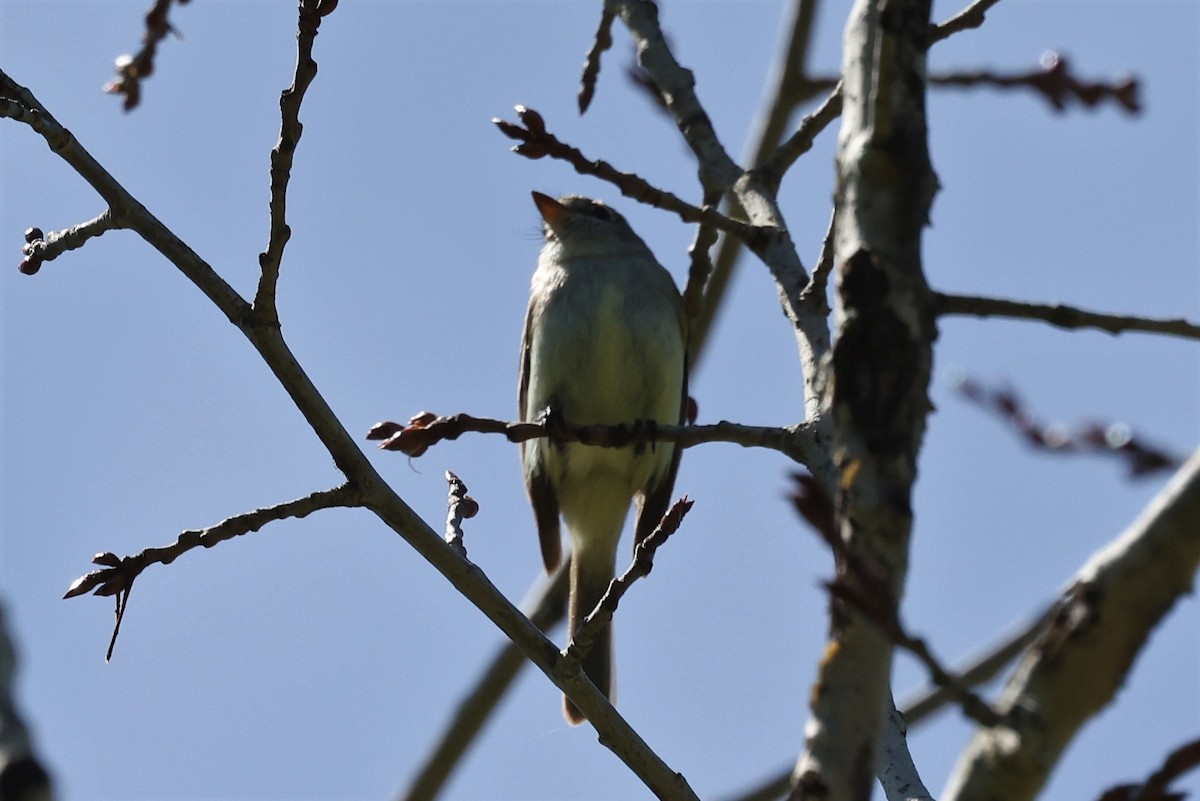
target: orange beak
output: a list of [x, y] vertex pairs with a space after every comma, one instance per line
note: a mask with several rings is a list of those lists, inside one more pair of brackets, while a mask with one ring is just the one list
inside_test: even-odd
[[544, 221], [553, 229], [558, 227], [568, 214], [566, 207], [555, 199], [543, 193], [532, 191], [532, 197]]

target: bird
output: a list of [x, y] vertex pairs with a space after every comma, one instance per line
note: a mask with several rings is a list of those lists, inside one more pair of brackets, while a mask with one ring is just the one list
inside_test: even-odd
[[[556, 199], [536, 191], [531, 194], [543, 221], [543, 244], [533, 276], [522, 338], [519, 377], [520, 421], [544, 420], [551, 415], [573, 425], [682, 424], [687, 403], [687, 320], [684, 303], [674, 280], [620, 213], [600, 201], [573, 194]], [[552, 574], [562, 562], [560, 515], [571, 545], [568, 612], [570, 637], [603, 597], [614, 575], [618, 545], [631, 504], [637, 503], [634, 547], [653, 532], [670, 503], [682, 451], [674, 443], [652, 442], [618, 448], [591, 446], [543, 437], [521, 443], [523, 477], [535, 519], [545, 569]], [[584, 674], [611, 700], [615, 697], [611, 623], [596, 639], [581, 661]], [[564, 716], [572, 726], [584, 722], [584, 714], [564, 695]]]

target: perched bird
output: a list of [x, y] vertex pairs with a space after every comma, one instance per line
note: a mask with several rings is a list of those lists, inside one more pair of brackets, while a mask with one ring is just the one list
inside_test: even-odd
[[[549, 413], [572, 425], [629, 424], [639, 420], [674, 425], [683, 422], [686, 395], [686, 318], [683, 301], [672, 278], [621, 215], [602, 202], [575, 195], [554, 199], [535, 191], [532, 196], [544, 221], [544, 242], [533, 277], [522, 339], [519, 384], [520, 420], [529, 422]], [[631, 503], [637, 502], [634, 546], [652, 533], [669, 505], [681, 453], [674, 444], [661, 442], [620, 448], [606, 448], [539, 438], [521, 444], [524, 479], [536, 521], [545, 568], [552, 573], [561, 562], [560, 514], [571, 541], [569, 624], [571, 635], [602, 598], [614, 574], [617, 547]], [[611, 625], [599, 636], [581, 663], [585, 674], [610, 699], [614, 696]], [[564, 716], [574, 725], [585, 720], [579, 709], [564, 697]]]

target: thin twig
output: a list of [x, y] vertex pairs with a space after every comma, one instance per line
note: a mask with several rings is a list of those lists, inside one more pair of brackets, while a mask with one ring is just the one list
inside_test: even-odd
[[1071, 433], [1065, 425], [1040, 422], [1015, 391], [1009, 388], [990, 388], [969, 377], [960, 377], [954, 387], [961, 396], [994, 413], [1006, 423], [1029, 445], [1037, 450], [1055, 454], [1100, 454], [1116, 458], [1125, 464], [1130, 477], [1139, 478], [1178, 468], [1183, 462], [1183, 457], [1148, 442], [1127, 424], [1090, 422], [1077, 426]]
[[31, 228], [26, 231], [26, 244], [22, 249], [24, 257], [19, 266], [20, 273], [34, 276], [45, 262], [53, 260], [63, 253], [80, 248], [89, 240], [111, 230], [124, 227], [118, 224], [110, 210], [106, 210], [97, 217], [69, 228], [46, 235], [38, 228]]
[[831, 311], [828, 301], [827, 290], [828, 280], [833, 270], [836, 253], [835, 240], [837, 218], [836, 209], [830, 214], [830, 221], [814, 268], [809, 283], [801, 293], [800, 302], [822, 315], [828, 315]]
[[46, 141], [51, 150], [61, 158], [106, 201], [114, 225], [135, 231], [174, 265], [206, 295], [230, 321], [239, 326], [244, 325], [250, 309], [249, 304], [194, 251], [151, 213], [102, 167], [62, 124], [26, 89], [0, 69], [0, 94], [7, 96], [0, 100], [0, 116], [10, 117], [26, 124]]
[[804, 118], [792, 136], [782, 143], [759, 169], [765, 180], [776, 185], [780, 183], [784, 174], [802, 155], [811, 149], [817, 136], [842, 114], [842, 87], [839, 81], [818, 108]]
[[618, 14], [635, 41], [638, 63], [649, 75], [663, 97], [680, 133], [696, 158], [701, 186], [705, 194], [725, 194], [742, 175], [743, 171], [726, 152], [708, 116], [695, 92], [695, 79], [693, 73], [679, 64], [664, 36], [659, 22], [657, 5], [649, 0], [607, 0], [606, 7]]
[[610, 623], [621, 600], [635, 582], [648, 575], [652, 571], [655, 553], [679, 527], [694, 504], [686, 495], [674, 503], [651, 534], [637, 544], [632, 562], [625, 572], [611, 581], [604, 595], [579, 626], [564, 652], [564, 657], [572, 669], [577, 669], [597, 638]]
[[236, 515], [207, 528], [183, 531], [172, 544], [160, 547], [151, 547], [131, 556], [120, 557], [108, 552], [97, 555], [92, 562], [106, 566], [103, 570], [93, 571], [75, 580], [63, 597], [71, 598], [90, 593], [101, 596], [114, 595], [124, 590], [144, 569], [154, 564], [170, 564], [180, 556], [198, 547], [210, 548], [221, 542], [258, 530], [269, 523], [285, 519], [305, 517], [315, 511], [328, 508], [361, 506], [362, 501], [358, 493], [347, 484], [332, 489], [319, 491], [298, 499]]
[[304, 128], [299, 120], [299, 112], [306, 92], [317, 73], [317, 65], [312, 55], [314, 41], [322, 19], [337, 6], [336, 0], [302, 0], [299, 6], [297, 41], [297, 58], [292, 85], [281, 93], [280, 104], [282, 121], [279, 138], [270, 155], [271, 190], [269, 203], [270, 213], [270, 232], [267, 247], [259, 256], [260, 278], [254, 301], [255, 310], [263, 322], [278, 325], [278, 315], [275, 303], [277, 285], [283, 252], [291, 234], [286, 218], [287, 190], [291, 175], [295, 151]]
[[602, 13], [592, 45], [587, 54], [581, 80], [581, 85], [578, 95], [578, 104], [580, 115], [586, 113], [594, 96], [598, 76], [600, 72], [602, 54], [610, 48], [613, 42], [611, 30], [615, 16], [611, 10], [605, 7]]
[[614, 185], [626, 196], [645, 204], [673, 212], [686, 222], [706, 224], [749, 241], [761, 241], [768, 231], [727, 217], [712, 207], [696, 207], [669, 192], [657, 188], [636, 174], [620, 171], [607, 161], [589, 158], [576, 148], [561, 141], [546, 129], [542, 116], [534, 110], [524, 106], [516, 106], [516, 111], [523, 125], [494, 118], [492, 121], [504, 135], [522, 143], [511, 148], [513, 152], [531, 159], [539, 159], [547, 156], [568, 162], [581, 174], [595, 176]]
[[966, 30], [978, 28], [984, 23], [986, 13], [1000, 0], [977, 0], [973, 3], [943, 23], [932, 25], [927, 38], [927, 47], [945, 39], [954, 34]]
[[1077, 102], [1088, 108], [1095, 108], [1106, 102], [1114, 102], [1128, 114], [1138, 114], [1141, 110], [1139, 81], [1130, 75], [1110, 82], [1084, 80], [1074, 74], [1066, 57], [1052, 51], [1042, 55], [1038, 69], [1014, 73], [1000, 73], [990, 70], [951, 73], [931, 77], [931, 83], [941, 86], [968, 87], [986, 86], [1002, 89], [1023, 88], [1033, 90], [1047, 100], [1056, 111], [1064, 111], [1070, 102]]
[[145, 30], [142, 41], [143, 45], [136, 55], [126, 54], [118, 57], [115, 62], [117, 77], [103, 88], [105, 92], [124, 95], [123, 108], [128, 113], [140, 103], [141, 79], [149, 77], [155, 70], [154, 60], [158, 44], [170, 33], [177, 33], [170, 23], [168, 17], [172, 3], [177, 1], [179, 5], [187, 4], [188, 0], [156, 0], [145, 18]]
[[[786, 127], [796, 109], [812, 92], [807, 79], [807, 64], [810, 51], [816, 2], [809, 0], [792, 0], [788, 15], [790, 20], [789, 37], [775, 70], [774, 83], [757, 117], [756, 130], [749, 135], [753, 142], [745, 161], [753, 167], [764, 163], [782, 139]], [[696, 361], [702, 356], [715, 320], [725, 300], [728, 286], [736, 266], [742, 243], [738, 238], [724, 237], [719, 243], [704, 293], [701, 309], [689, 328], [689, 346]], [[727, 215], [737, 218], [744, 213], [736, 196], [730, 196]]]
[[1181, 318], [1170, 319], [1100, 313], [1062, 304], [1032, 303], [985, 297], [934, 293], [939, 315], [964, 315], [980, 317], [997, 317], [1043, 321], [1060, 328], [1073, 329], [1089, 328], [1102, 330], [1114, 335], [1126, 332], [1155, 333], [1200, 340], [1200, 326]]
[[552, 419], [532, 422], [513, 422], [464, 414], [441, 417], [428, 411], [412, 417], [406, 427], [390, 421], [376, 424], [367, 435], [367, 439], [380, 441], [380, 449], [397, 451], [414, 458], [422, 455], [432, 446], [444, 440], [455, 440], [465, 433], [503, 434], [510, 442], [517, 443], [543, 437], [601, 447], [617, 448], [653, 442], [672, 442], [686, 448], [705, 443], [720, 442], [774, 450], [788, 456], [798, 463], [806, 465], [819, 454], [811, 426], [804, 424], [782, 427], [749, 426], [725, 421], [708, 425], [665, 425], [639, 421], [615, 425], [577, 425]]

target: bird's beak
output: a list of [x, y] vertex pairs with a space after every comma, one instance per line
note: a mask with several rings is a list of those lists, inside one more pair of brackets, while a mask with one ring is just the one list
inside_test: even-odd
[[543, 193], [532, 191], [532, 197], [543, 219], [551, 230], [557, 230], [565, 219], [568, 213], [567, 208], [555, 199]]

